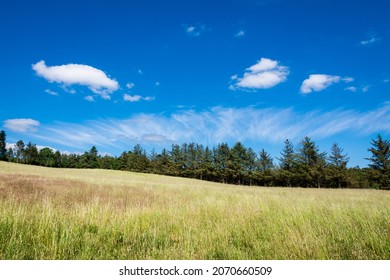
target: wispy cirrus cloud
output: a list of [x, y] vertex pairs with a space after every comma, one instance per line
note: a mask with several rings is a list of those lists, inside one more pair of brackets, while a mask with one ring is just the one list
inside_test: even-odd
[[194, 142], [209, 145], [215, 145], [222, 142], [234, 143], [235, 141], [265, 143], [280, 143], [286, 138], [297, 140], [305, 136], [310, 136], [316, 139], [328, 138], [340, 133], [348, 133], [352, 135], [367, 135], [371, 133], [381, 132], [390, 133], [390, 103], [386, 103], [380, 107], [363, 113], [355, 110], [338, 109], [330, 111], [311, 111], [303, 113], [290, 108], [266, 108], [246, 107], [242, 108], [214, 107], [204, 111], [182, 110], [167, 115], [161, 114], [136, 114], [127, 119], [103, 119], [92, 121], [88, 121], [83, 124], [57, 123], [40, 127], [40, 133], [35, 136], [51, 143], [55, 143], [78, 149], [86, 149], [92, 145], [103, 147], [114, 147], [122, 150], [127, 148], [130, 143], [134, 144], [138, 143], [156, 146], [168, 146], [173, 143]]
[[310, 77], [306, 79], [305, 79], [302, 84], [300, 90], [302, 94], [308, 94], [312, 92], [316, 92], [321, 91], [336, 83], [338, 83], [342, 81], [348, 83], [353, 81], [354, 79], [350, 77], [344, 77], [332, 75], [320, 74], [313, 74], [308, 76]]
[[55, 82], [67, 87], [74, 85], [78, 85], [87, 86], [93, 93], [100, 95], [104, 99], [110, 99], [110, 94], [119, 89], [119, 85], [117, 81], [109, 78], [103, 71], [88, 65], [78, 64], [67, 64], [56, 66], [47, 66], [45, 62], [42, 60], [32, 65], [32, 69], [36, 72], [37, 75], [44, 78], [51, 83]]
[[4, 121], [4, 127], [14, 132], [35, 132], [40, 125], [40, 122], [36, 120], [29, 118], [20, 118], [16, 119], [9, 119]]
[[58, 96], [58, 93], [49, 89], [46, 89], [45, 92], [46, 93], [50, 95], [57, 96]]
[[280, 65], [278, 61], [267, 58], [261, 58], [257, 63], [251, 66], [245, 70], [243, 77], [239, 77], [238, 75], [231, 76], [231, 81], [232, 83], [229, 88], [232, 90], [240, 89], [245, 90], [249, 90], [266, 89], [271, 88], [281, 83], [286, 81], [289, 73], [288, 67]]

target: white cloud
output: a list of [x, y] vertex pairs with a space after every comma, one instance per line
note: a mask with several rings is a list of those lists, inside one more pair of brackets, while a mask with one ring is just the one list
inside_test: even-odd
[[185, 32], [189, 35], [194, 37], [198, 37], [204, 32], [209, 29], [203, 24], [195, 24], [193, 25], [184, 25]]
[[123, 99], [124, 101], [133, 102], [137, 102], [142, 100], [149, 101], [155, 100], [155, 98], [153, 97], [148, 96], [144, 97], [139, 95], [133, 95], [125, 94], [123, 95]]
[[239, 30], [235, 35], [235, 37], [244, 37], [246, 34], [244, 30]]
[[119, 89], [119, 84], [114, 80], [109, 78], [103, 71], [87, 65], [77, 64], [68, 64], [56, 66], [46, 66], [45, 61], [42, 60], [37, 63], [32, 65], [33, 70], [40, 76], [44, 78], [48, 81], [58, 83], [65, 86], [78, 85], [86, 86], [92, 91], [100, 96], [105, 99], [110, 99], [110, 94], [118, 89]]
[[349, 83], [354, 81], [354, 78], [350, 77], [345, 77], [341, 78], [342, 81], [346, 83]]
[[248, 107], [240, 108], [214, 107], [208, 110], [201, 111], [189, 110], [181, 110], [168, 115], [160, 114], [136, 114], [127, 119], [110, 119], [87, 122], [83, 124], [60, 123], [40, 129], [39, 137], [49, 142], [75, 147], [79, 149], [85, 149], [93, 145], [104, 147], [115, 147], [122, 150], [127, 148], [130, 143], [137, 143], [168, 146], [173, 143], [195, 142], [206, 145], [215, 145], [222, 142], [233, 143], [237, 141], [263, 143], [280, 143], [287, 138], [296, 141], [305, 136], [310, 136], [317, 140], [327, 138], [337, 134], [349, 132], [358, 135], [367, 135], [380, 132], [390, 133], [390, 103], [386, 103], [380, 107], [367, 112], [361, 112], [354, 110], [339, 109], [328, 111], [319, 111], [299, 112], [291, 108], [262, 108]]
[[357, 91], [365, 93], [369, 91], [370, 86], [368, 85], [369, 86], [360, 87], [358, 88], [354, 86], [348, 87], [344, 89], [344, 90], [352, 92], [359, 92]]
[[149, 96], [145, 96], [147, 97], [143, 97], [143, 100], [147, 101], [151, 101], [155, 100], [155, 97]]
[[4, 121], [4, 127], [11, 130], [11, 131], [18, 132], [33, 132], [37, 130], [38, 126], [40, 126], [40, 122], [32, 119], [30, 118], [22, 118], [18, 119], [9, 119]]
[[280, 65], [278, 61], [273, 60], [266, 58], [261, 58], [258, 62], [247, 69], [242, 78], [238, 77], [238, 75], [233, 75], [231, 78], [232, 83], [229, 88], [233, 90], [238, 89], [265, 89], [273, 87], [280, 83], [285, 82], [289, 73], [288, 67]]
[[128, 89], [132, 89], [135, 85], [134, 83], [127, 83], [126, 86]]
[[349, 87], [348, 87], [344, 89], [344, 90], [352, 92], [356, 92], [357, 90], [357, 88], [353, 86]]
[[138, 95], [133, 95], [133, 96], [128, 94], [124, 94], [123, 96], [123, 100], [126, 101], [133, 102], [137, 102], [141, 100], [142, 98], [142, 96]]
[[311, 76], [310, 74], [308, 79], [304, 80], [301, 86], [301, 93], [306, 94], [316, 91], [316, 92], [321, 91], [327, 88], [333, 84], [342, 81], [346, 83], [352, 82], [354, 79], [350, 77], [344, 77], [331, 75], [319, 74], [312, 74]]
[[84, 97], [85, 100], [89, 102], [95, 102], [94, 96], [88, 96]]
[[69, 93], [72, 94], [76, 94], [76, 90], [66, 85], [61, 85], [61, 87], [64, 91]]
[[186, 27], [186, 32], [189, 33], [193, 33], [195, 31], [195, 27], [193, 26], [188, 26], [190, 27]]
[[379, 41], [380, 40], [376, 37], [371, 37], [370, 39], [366, 40], [362, 40], [360, 43], [361, 45], [366, 46], [371, 45]]
[[58, 96], [58, 93], [53, 91], [49, 89], [46, 89], [45, 92], [46, 93], [50, 95], [57, 96]]

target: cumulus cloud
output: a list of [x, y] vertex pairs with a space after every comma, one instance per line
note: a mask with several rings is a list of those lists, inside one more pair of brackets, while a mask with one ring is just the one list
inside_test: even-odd
[[301, 93], [306, 94], [316, 91], [316, 92], [321, 91], [327, 88], [333, 84], [338, 83], [341, 81], [348, 83], [353, 81], [353, 78], [349, 77], [344, 77], [331, 75], [319, 74], [312, 74], [311, 76], [310, 74], [308, 79], [304, 80], [301, 86]]
[[127, 83], [126, 86], [128, 89], [132, 89], [135, 85], [134, 83]]
[[89, 102], [95, 102], [94, 96], [88, 96], [84, 97], [85, 100]]
[[369, 46], [374, 44], [378, 42], [379, 40], [379, 38], [375, 36], [371, 35], [369, 39], [360, 41], [360, 44], [363, 46]]
[[36, 120], [34, 120], [30, 118], [22, 118], [18, 119], [9, 119], [4, 121], [4, 127], [12, 131], [17, 132], [33, 132], [37, 130], [38, 126], [40, 126], [40, 122]]
[[205, 24], [201, 24], [197, 23], [199, 24], [189, 25], [183, 25], [186, 33], [191, 36], [196, 37], [198, 37], [204, 32], [208, 29]]
[[142, 96], [138, 95], [133, 95], [125, 94], [123, 95], [123, 99], [124, 101], [133, 102], [137, 102], [141, 100], [142, 98]]
[[353, 86], [349, 87], [348, 87], [344, 89], [344, 90], [352, 92], [356, 92], [357, 90], [357, 88]]
[[264, 89], [271, 88], [275, 86], [280, 83], [285, 82], [289, 73], [288, 67], [280, 65], [278, 61], [265, 58], [261, 58], [257, 63], [246, 69], [246, 70], [242, 78], [237, 75], [231, 76], [231, 81], [232, 83], [229, 88], [233, 90], [239, 89], [250, 90]]
[[43, 77], [48, 81], [58, 83], [65, 86], [78, 85], [87, 86], [92, 91], [105, 99], [110, 99], [110, 94], [120, 88], [119, 85], [115, 80], [109, 78], [103, 71], [87, 65], [77, 64], [68, 64], [56, 66], [47, 66], [43, 60], [42, 60], [32, 65], [32, 69], [36, 72], [37, 75]]
[[244, 30], [239, 30], [235, 35], [235, 37], [244, 37], [246, 34]]
[[358, 87], [352, 86], [350, 87], [348, 87], [344, 89], [345, 91], [356, 92], [361, 92], [365, 93], [369, 90], [370, 86], [366, 86], [357, 88]]
[[143, 97], [143, 100], [147, 101], [151, 101], [155, 100], [155, 97], [151, 96], [145, 96], [147, 97]]
[[195, 27], [193, 26], [190, 26], [186, 27], [186, 32], [189, 33], [193, 33], [195, 31]]
[[124, 94], [123, 96], [123, 100], [129, 102], [137, 102], [143, 100], [147, 101], [151, 101], [155, 99], [156, 98], [148, 96], [144, 97], [139, 95], [134, 95]]

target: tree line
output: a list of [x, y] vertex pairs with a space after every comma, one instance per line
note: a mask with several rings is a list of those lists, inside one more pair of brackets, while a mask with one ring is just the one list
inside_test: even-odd
[[139, 144], [135, 145], [132, 149], [124, 152], [118, 157], [107, 155], [101, 156], [95, 146], [82, 154], [67, 154], [47, 148], [38, 149], [35, 144], [30, 142], [26, 145], [21, 139], [12, 147], [6, 148], [6, 132], [0, 131], [0, 160], [50, 167], [69, 168], [97, 168], [149, 173], [198, 179], [224, 183], [243, 185], [300, 187], [311, 188], [367, 188], [390, 189], [390, 141], [378, 135], [376, 139], [372, 139], [370, 149], [371, 157], [366, 159], [371, 163], [366, 168], [348, 167], [349, 157], [337, 143], [333, 144], [329, 153], [322, 152], [313, 140], [309, 137], [304, 137], [296, 146], [289, 140], [285, 140], [283, 148], [276, 164], [270, 154], [263, 149], [257, 153], [251, 148], [247, 148], [240, 141], [231, 147], [226, 143], [222, 143], [212, 148], [195, 143], [173, 144], [170, 149], [163, 149], [159, 154], [153, 150], [149, 153]]

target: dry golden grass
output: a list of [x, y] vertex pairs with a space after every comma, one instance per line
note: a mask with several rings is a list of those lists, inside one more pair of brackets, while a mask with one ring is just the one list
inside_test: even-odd
[[347, 190], [241, 187], [173, 177], [105, 170], [54, 169], [0, 162], [0, 259], [390, 259], [390, 192], [375, 190]]

